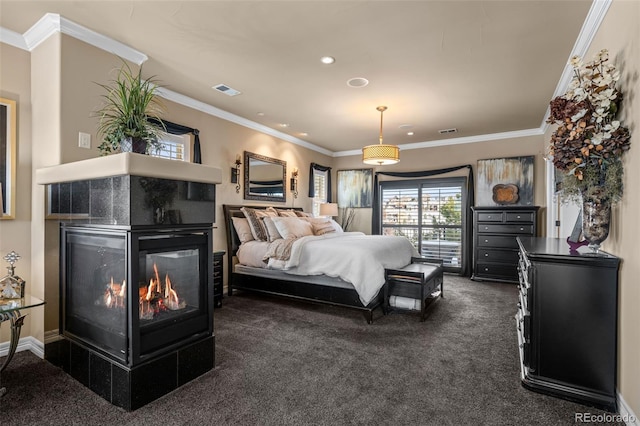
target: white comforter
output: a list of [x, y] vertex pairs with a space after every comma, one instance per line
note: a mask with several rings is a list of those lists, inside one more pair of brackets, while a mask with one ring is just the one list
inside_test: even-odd
[[288, 261], [268, 262], [271, 268], [281, 269], [288, 273], [298, 275], [318, 275], [322, 274], [333, 277], [338, 277], [353, 284], [364, 306], [368, 305], [376, 296], [384, 284], [384, 268], [401, 268], [410, 263], [412, 256], [419, 256], [418, 252], [407, 238], [398, 236], [366, 235], [360, 232], [346, 232], [326, 234], [322, 236], [307, 236], [297, 239], [291, 249], [291, 255]]

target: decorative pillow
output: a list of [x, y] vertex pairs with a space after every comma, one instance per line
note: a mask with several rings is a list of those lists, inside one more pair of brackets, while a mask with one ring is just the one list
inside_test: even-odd
[[311, 222], [314, 235], [323, 235], [329, 233], [333, 233], [337, 232], [333, 225], [329, 220], [325, 220], [327, 221], [317, 221]]
[[262, 241], [268, 241], [268, 236], [265, 223], [260, 219], [267, 216], [274, 216], [274, 213], [268, 212], [265, 210], [256, 209], [252, 208], [243, 207], [239, 210], [241, 210], [247, 219], [253, 236], [255, 240]]
[[265, 209], [265, 212], [269, 213], [272, 216], [278, 216], [278, 210], [275, 208], [271, 206], [270, 206]]
[[278, 239], [282, 239], [283, 238], [281, 234], [279, 233], [277, 228], [275, 224], [270, 216], [266, 216], [261, 218], [265, 225], [267, 231], [268, 241], [272, 242]]
[[295, 213], [298, 217], [313, 217], [312, 214], [305, 212], [296, 210]]
[[277, 213], [278, 211], [278, 216], [285, 217], [298, 217], [295, 210], [292, 209], [288, 210], [276, 209]]
[[305, 236], [313, 235], [313, 229], [311, 223], [300, 218], [284, 217], [273, 217], [272, 220], [281, 236], [286, 239], [293, 238], [299, 238]]
[[237, 234], [241, 243], [254, 240], [249, 224], [248, 220], [246, 218], [236, 217], [232, 217], [233, 224]]

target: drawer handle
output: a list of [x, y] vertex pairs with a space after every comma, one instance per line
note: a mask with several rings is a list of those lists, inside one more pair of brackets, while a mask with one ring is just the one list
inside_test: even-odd
[[524, 228], [522, 227], [519, 229], [522, 231], [524, 231]]
[[490, 215], [488, 215], [487, 218], [490, 219], [493, 217]]
[[485, 266], [484, 270], [485, 272], [489, 271], [489, 268], [486, 268]]
[[490, 229], [486, 226], [483, 228], [486, 230]]
[[519, 215], [517, 215], [517, 219], [520, 219], [522, 217]]
[[487, 239], [485, 239], [484, 242], [487, 243], [490, 241]]
[[484, 256], [487, 257], [490, 255], [487, 253], [485, 253]]

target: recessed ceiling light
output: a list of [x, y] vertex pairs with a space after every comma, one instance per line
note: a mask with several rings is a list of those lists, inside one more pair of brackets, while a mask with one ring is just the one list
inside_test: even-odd
[[303, 136], [308, 136], [308, 133], [306, 132], [301, 132], [300, 135]]
[[257, 115], [259, 116], [263, 116], [266, 114], [263, 112], [258, 112]]
[[359, 77], [357, 78], [348, 79], [347, 84], [349, 87], [358, 88], [364, 87], [368, 85], [369, 81], [368, 80], [364, 78]]
[[399, 129], [406, 130], [411, 128], [414, 126], [411, 124], [401, 124], [399, 127]]
[[414, 134], [414, 132], [410, 131], [411, 132], [407, 132], [408, 137], [409, 136], [413, 136]]
[[328, 64], [326, 65], [332, 64], [335, 62], [335, 58], [330, 56], [324, 56], [320, 59], [323, 64]]
[[290, 126], [288, 123], [282, 123], [281, 122], [280, 127], [286, 128]]

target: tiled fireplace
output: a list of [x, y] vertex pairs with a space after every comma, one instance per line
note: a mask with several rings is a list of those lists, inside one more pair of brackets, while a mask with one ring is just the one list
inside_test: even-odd
[[[50, 204], [68, 214], [60, 224], [60, 333], [63, 337], [54, 347], [55, 356], [46, 358], [58, 364], [73, 377], [110, 402], [127, 410], [135, 410], [212, 369], [214, 364], [212, 255], [213, 251], [212, 224], [215, 220], [215, 183], [219, 182], [219, 169], [193, 164], [184, 164], [186, 172], [172, 170], [172, 176], [151, 177], [169, 161], [128, 153], [126, 161], [139, 161], [142, 165], [125, 165], [125, 175], [118, 169], [108, 176], [69, 180], [65, 169], [83, 162], [57, 166], [53, 177], [51, 168], [37, 178], [39, 183], [47, 183]], [[154, 199], [164, 199], [163, 205], [152, 204]], [[171, 215], [161, 214], [166, 209]]]

